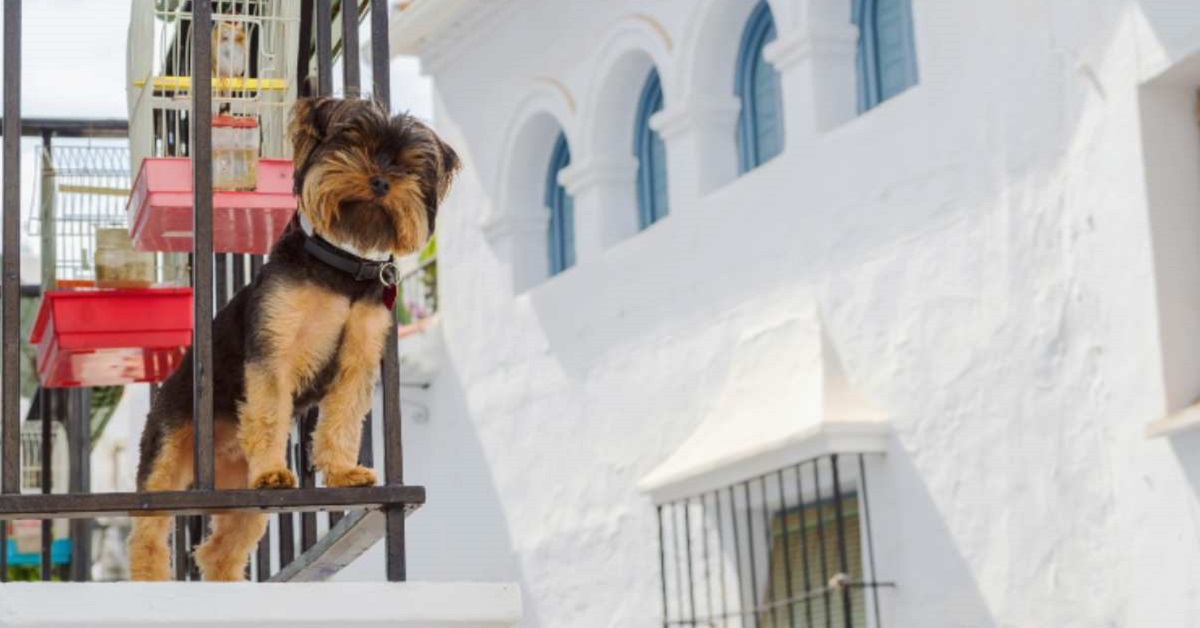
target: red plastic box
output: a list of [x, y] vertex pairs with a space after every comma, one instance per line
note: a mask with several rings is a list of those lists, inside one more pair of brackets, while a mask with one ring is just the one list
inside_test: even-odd
[[[257, 173], [257, 187], [255, 191], [216, 191], [213, 195], [213, 232], [214, 252], [266, 254], [292, 218], [297, 206], [293, 191], [292, 161], [280, 159], [259, 159]], [[130, 217], [130, 229], [135, 248], [144, 251], [191, 252], [193, 248], [193, 200], [191, 162], [186, 158], [146, 158], [143, 162], [133, 186], [127, 210]]]
[[30, 338], [30, 343], [36, 346], [36, 369], [42, 385], [49, 388], [117, 385], [162, 381], [177, 368], [192, 338], [193, 322], [193, 301], [191, 288], [153, 288], [138, 290], [49, 291], [44, 294]]

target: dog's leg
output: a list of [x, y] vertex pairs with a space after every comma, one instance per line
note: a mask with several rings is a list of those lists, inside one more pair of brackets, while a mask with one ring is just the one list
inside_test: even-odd
[[314, 436], [314, 463], [324, 474], [326, 485], [332, 487], [366, 486], [375, 484], [376, 476], [372, 470], [357, 464], [363, 419], [370, 407], [374, 383], [387, 334], [392, 321], [389, 311], [385, 307], [360, 302], [351, 307], [338, 356], [338, 372], [332, 385], [320, 404], [320, 417]]
[[[171, 555], [168, 542], [172, 521], [172, 517], [160, 516], [133, 517], [132, 530], [129, 541], [131, 577], [135, 581], [164, 581], [171, 579]], [[193, 478], [193, 465], [192, 428], [190, 423], [185, 427], [180, 427], [165, 435], [145, 483], [141, 490], [150, 491], [184, 490]]]
[[[250, 553], [256, 546], [266, 529], [269, 518], [265, 514], [236, 512], [212, 515], [211, 535], [193, 553], [205, 581], [243, 581]], [[232, 489], [247, 488], [248, 466], [239, 451], [231, 455], [218, 456], [216, 460], [216, 483], [218, 489]]]
[[247, 462], [251, 488], [293, 488], [296, 484], [295, 475], [286, 467], [286, 446], [292, 422], [293, 395], [300, 390], [332, 359], [349, 309], [349, 300], [312, 287], [284, 285], [276, 288], [262, 299], [262, 326], [258, 331], [262, 338], [259, 356], [245, 365], [245, 400], [239, 408], [239, 439]]

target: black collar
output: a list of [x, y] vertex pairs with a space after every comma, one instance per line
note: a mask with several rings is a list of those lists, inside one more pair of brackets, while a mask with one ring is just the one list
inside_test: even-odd
[[[329, 242], [317, 234], [310, 235], [301, 230], [304, 236], [304, 250], [310, 255], [333, 268], [349, 275], [356, 281], [378, 281], [387, 286], [393, 286], [398, 283], [399, 273], [392, 257], [385, 261], [378, 261], [363, 258], [344, 250]], [[301, 228], [297, 223], [296, 228]]]

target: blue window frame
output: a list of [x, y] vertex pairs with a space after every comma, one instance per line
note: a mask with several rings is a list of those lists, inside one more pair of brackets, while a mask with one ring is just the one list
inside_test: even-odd
[[548, 232], [549, 266], [550, 275], [555, 275], [573, 266], [575, 262], [574, 217], [573, 200], [558, 180], [558, 173], [570, 164], [570, 151], [564, 134], [560, 133], [553, 148], [548, 169], [546, 193], [546, 203], [550, 213]]
[[771, 159], [782, 151], [784, 139], [780, 82], [779, 72], [763, 57], [763, 48], [777, 37], [772, 14], [766, 0], [760, 0], [753, 10], [742, 35], [735, 81], [736, 91], [741, 103], [738, 131], [739, 160], [741, 172], [746, 172]]
[[634, 134], [634, 154], [638, 161], [638, 188], [639, 226], [644, 229], [666, 216], [668, 212], [667, 163], [666, 148], [662, 139], [649, 125], [649, 118], [663, 108], [663, 96], [660, 79], [657, 70], [652, 69], [641, 92], [636, 115]]
[[859, 85], [858, 94], [859, 112], [868, 110], [917, 83], [918, 77], [911, 14], [910, 0], [855, 0], [853, 7], [853, 20], [860, 31], [857, 56]]

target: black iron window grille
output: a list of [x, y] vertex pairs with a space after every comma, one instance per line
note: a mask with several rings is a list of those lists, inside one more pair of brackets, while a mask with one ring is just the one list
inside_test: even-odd
[[663, 627], [688, 626], [755, 628], [881, 628], [879, 590], [893, 585], [879, 581], [876, 575], [864, 454], [837, 454], [817, 458], [705, 493], [659, 505], [658, 511]]

